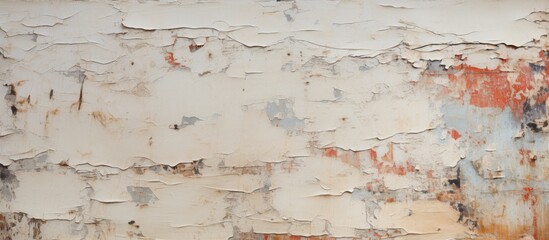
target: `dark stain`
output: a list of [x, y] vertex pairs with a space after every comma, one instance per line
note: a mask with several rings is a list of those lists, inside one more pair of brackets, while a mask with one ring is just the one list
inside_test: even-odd
[[545, 70], [545, 66], [543, 65], [538, 65], [533, 63], [529, 63], [529, 67], [531, 68], [534, 73], [538, 73], [539, 74], [544, 72]]
[[196, 175], [201, 175], [200, 171], [204, 166], [203, 159], [199, 159], [201, 160], [193, 161], [193, 173]]
[[546, 115], [545, 97], [549, 94], [549, 89], [546, 87], [540, 87], [536, 94], [533, 98], [527, 98], [523, 104], [523, 121], [528, 128], [532, 131], [537, 133], [538, 132], [542, 132], [543, 128], [547, 127], [549, 123], [547, 122]]
[[456, 206], [457, 204], [456, 208], [460, 214], [459, 218], [458, 218], [457, 222], [461, 222], [463, 221], [466, 214], [466, 209], [465, 205], [461, 203], [457, 203]]
[[[540, 125], [534, 122], [530, 122], [526, 124], [530, 129], [531, 130], [536, 133], [538, 133], [542, 131], [543, 129]], [[545, 123], [547, 122], [546, 120]]]
[[532, 156], [529, 160], [530, 160], [530, 164], [533, 165], [535, 165], [535, 163], [537, 160], [537, 155]]
[[457, 170], [457, 174], [456, 179], [449, 179], [448, 182], [451, 186], [452, 185], [456, 186], [456, 188], [460, 188], [461, 186], [460, 169], [458, 166]]
[[82, 103], [83, 101], [83, 91], [84, 81], [82, 81], [79, 95], [78, 104], [78, 110], [81, 110]]
[[2, 182], [6, 182], [10, 183], [15, 181], [13, 180], [16, 180], [16, 176], [5, 166], [0, 164], [0, 180], [2, 180]]
[[32, 233], [33, 239], [42, 239], [41, 232], [41, 226], [46, 222], [43, 220], [32, 218], [30, 218], [29, 221], [29, 225], [32, 226]]
[[188, 47], [190, 51], [190, 52], [194, 52], [198, 50], [204, 46], [205, 45], [198, 45], [194, 43], [193, 43], [188, 46]]
[[127, 223], [130, 225], [132, 225], [136, 223], [134, 222], [136, 221], [132, 220]]
[[0, 199], [7, 200], [5, 201], [10, 201], [14, 199], [15, 198], [15, 194], [13, 190], [13, 189], [18, 187], [19, 186], [19, 182], [18, 180], [11, 170], [8, 169], [8, 167], [0, 164]]
[[80, 111], [82, 107], [83, 97], [83, 89], [85, 81], [87, 77], [85, 73], [86, 72], [82, 70], [78, 67], [76, 67], [76, 68], [64, 74], [67, 76], [68, 76], [76, 78], [81, 85], [80, 88], [79, 97], [77, 102], [72, 105], [71, 106], [71, 107], [75, 105], [76, 103], [78, 111], [79, 109]]
[[17, 94], [15, 89], [15, 85], [13, 84], [4, 84], [5, 87], [8, 87], [8, 93], [5, 95], [9, 95], [16, 96]]
[[134, 64], [133, 60], [130, 64], [133, 66]]
[[211, 71], [206, 71], [198, 74], [201, 78], [203, 76], [211, 73]]
[[50, 101], [53, 97], [54, 91], [53, 89], [52, 89], [50, 89], [49, 96]]
[[14, 115], [15, 116], [17, 114], [18, 110], [16, 106], [14, 105], [13, 104], [10, 108], [13, 116]]

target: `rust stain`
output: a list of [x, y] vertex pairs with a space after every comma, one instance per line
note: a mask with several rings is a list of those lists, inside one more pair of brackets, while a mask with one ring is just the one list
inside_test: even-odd
[[109, 114], [107, 114], [101, 111], [95, 111], [91, 113], [91, 114], [93, 118], [94, 119], [100, 123], [103, 127], [107, 127], [108, 124], [116, 121], [116, 118]]
[[479, 228], [478, 233], [482, 236], [491, 235], [499, 239], [519, 239], [524, 236], [530, 235], [536, 240], [542, 240], [549, 239], [549, 206], [539, 201], [540, 197], [534, 187], [527, 186], [522, 189], [521, 194], [521, 200], [531, 210], [531, 223], [510, 224], [515, 216], [499, 216], [495, 218], [485, 217], [481, 217], [479, 220]]

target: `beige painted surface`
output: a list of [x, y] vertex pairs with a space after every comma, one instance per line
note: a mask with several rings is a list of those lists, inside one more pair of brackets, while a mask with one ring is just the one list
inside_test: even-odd
[[434, 1], [412, 0], [344, 0], [126, 1], [48, 1], [0, 1], [0, 80], [5, 94], [0, 109], [0, 239], [311, 239], [549, 239], [549, 127], [547, 122], [549, 87], [549, 2], [545, 0], [452, 0]]

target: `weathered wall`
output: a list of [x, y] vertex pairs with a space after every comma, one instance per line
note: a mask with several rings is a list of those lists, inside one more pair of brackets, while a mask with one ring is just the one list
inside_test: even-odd
[[418, 0], [320, 1], [95, 1], [0, 1], [0, 78], [4, 94], [0, 109], [0, 239], [396, 239], [549, 239], [549, 108], [549, 1]]

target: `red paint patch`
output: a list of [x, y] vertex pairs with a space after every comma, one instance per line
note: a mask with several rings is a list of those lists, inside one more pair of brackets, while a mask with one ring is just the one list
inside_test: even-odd
[[165, 59], [167, 63], [171, 65], [173, 67], [178, 67], [182, 66], [181, 63], [177, 62], [174, 56], [174, 53], [172, 52], [167, 52], [165, 55]]
[[507, 79], [507, 73], [503, 72], [498, 68], [492, 70], [484, 68], [484, 69], [474, 67], [463, 64], [454, 69], [462, 72], [459, 76], [449, 75], [450, 80], [463, 84], [464, 80], [465, 87], [465, 91], [469, 93], [470, 97], [470, 104], [480, 107], [491, 107], [504, 109], [509, 104], [508, 102], [511, 97], [511, 91], [509, 82]]
[[[523, 117], [523, 107], [531, 91], [537, 91], [534, 87], [535, 83], [534, 75], [532, 69], [527, 65], [518, 66], [519, 71], [516, 79], [511, 79], [516, 73], [504, 71], [499, 67], [493, 69], [473, 67], [465, 64], [461, 64], [453, 69], [459, 72], [455, 74], [448, 74], [448, 77], [453, 84], [453, 90], [457, 92], [462, 101], [466, 93], [469, 95], [469, 104], [483, 108], [495, 108], [504, 109], [508, 106], [516, 117]], [[549, 93], [545, 93], [534, 96], [534, 100], [539, 103], [543, 102], [549, 97]], [[549, 81], [545, 80], [543, 86], [549, 86]]]
[[328, 148], [324, 150], [324, 155], [328, 157], [337, 157], [337, 150], [334, 148]]
[[453, 129], [449, 131], [448, 132], [454, 140], [458, 140], [461, 136], [461, 134], [456, 130]]

